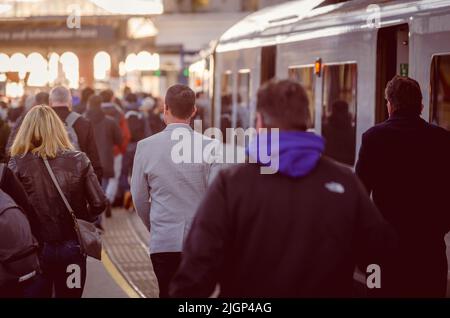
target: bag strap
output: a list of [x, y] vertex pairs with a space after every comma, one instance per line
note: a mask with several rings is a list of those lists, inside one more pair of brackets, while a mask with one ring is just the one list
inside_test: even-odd
[[81, 117], [82, 117], [81, 115], [75, 112], [70, 112], [68, 116], [66, 117], [65, 121], [68, 127], [73, 127], [73, 126], [77, 120]]
[[4, 163], [0, 163], [0, 188], [2, 187], [3, 183], [4, 175], [6, 172], [5, 165]]
[[48, 161], [48, 159], [44, 158], [43, 159], [44, 163], [53, 182], [55, 186], [67, 209], [71, 215], [73, 219], [76, 232], [77, 232], [77, 235], [80, 239], [80, 232], [78, 222], [74, 212], [72, 208], [62, 190], [51, 167]]

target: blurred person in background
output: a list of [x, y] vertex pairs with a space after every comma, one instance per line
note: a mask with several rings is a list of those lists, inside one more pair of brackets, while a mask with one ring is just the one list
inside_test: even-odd
[[72, 107], [72, 100], [70, 92], [66, 87], [58, 86], [51, 90], [49, 98], [49, 103], [63, 123], [68, 133], [71, 142], [75, 149], [84, 152], [88, 157], [100, 182], [101, 182], [103, 173], [93, 129], [92, 125], [88, 120], [77, 113], [71, 111]]
[[79, 103], [73, 106], [73, 111], [74, 111], [80, 114], [84, 114], [86, 112], [87, 108], [87, 104], [89, 97], [95, 94], [95, 91], [90, 87], [85, 87], [81, 92], [81, 98]]
[[10, 125], [12, 127], [14, 126], [16, 122], [25, 111], [25, 103], [28, 96], [25, 94], [18, 100], [12, 100], [8, 112], [8, 118], [7, 118]]
[[7, 106], [6, 102], [2, 101], [0, 101], [0, 163], [5, 162], [7, 162], [7, 157], [6, 148], [11, 129], [7, 121]]
[[148, 117], [151, 134], [156, 134], [164, 130], [166, 126], [165, 122], [164, 121], [164, 104], [163, 100], [159, 97], [156, 97], [154, 106], [152, 110], [148, 112]]
[[25, 110], [13, 125], [7, 142], [5, 151], [7, 156], [11, 147], [15, 137], [25, 116], [29, 110], [33, 107], [37, 105], [49, 105], [49, 94], [46, 92], [40, 92], [35, 95], [32, 99], [28, 100], [28, 106]]
[[119, 105], [114, 102], [116, 99], [112, 90], [108, 89], [103, 91], [99, 94], [102, 98], [102, 109], [105, 113], [107, 115], [113, 118], [120, 127], [122, 134], [122, 145], [114, 147], [114, 176], [103, 182], [106, 184], [106, 195], [110, 203], [106, 212], [106, 216], [110, 218], [111, 214], [110, 207], [114, 204], [119, 190], [119, 182], [122, 171], [123, 157], [125, 153], [131, 137], [129, 127], [123, 111]]
[[147, 137], [150, 136], [150, 130], [148, 120], [146, 114], [142, 111], [136, 94], [130, 93], [125, 97], [125, 116], [130, 132], [131, 137], [124, 155], [123, 160], [121, 178], [121, 190], [124, 194], [123, 202], [126, 209], [130, 208], [131, 202], [129, 179], [132, 173], [134, 158], [138, 142]]
[[[40, 260], [43, 273], [36, 278], [32, 285], [27, 288], [26, 293], [27, 297], [40, 297], [51, 298], [53, 289], [56, 298], [81, 298], [86, 278], [86, 256], [82, 254], [74, 227], [74, 222], [48, 172], [42, 160], [47, 159], [63, 192], [76, 214], [77, 218], [92, 222], [102, 213], [106, 206], [106, 199], [96, 176], [92, 165], [85, 153], [74, 150], [63, 123], [53, 109], [47, 106], [36, 106], [31, 109], [25, 117], [12, 146], [9, 166], [23, 185], [38, 218], [41, 249], [40, 250]], [[70, 288], [67, 284], [68, 275], [67, 266], [77, 264], [81, 270], [81, 288]], [[54, 103], [58, 101], [58, 87], [56, 92], [52, 91], [50, 101]]]
[[[106, 191], [109, 179], [114, 178], [115, 174], [114, 167], [114, 145], [119, 147], [122, 143], [122, 133], [119, 126], [115, 120], [104, 113], [101, 106], [102, 102], [102, 98], [98, 95], [92, 95], [89, 99], [87, 109], [85, 116], [93, 124], [95, 141], [98, 146], [99, 155], [102, 167], [103, 175], [102, 188]], [[108, 215], [110, 215], [110, 206], [112, 202], [108, 200], [108, 208], [107, 206]], [[101, 228], [100, 221], [96, 224]]]
[[70, 89], [71, 94], [72, 98], [72, 104], [73, 106], [76, 105], [80, 104], [81, 100], [80, 96], [79, 95], [79, 90], [75, 89], [71, 88], [73, 89]]
[[347, 102], [343, 101], [335, 101], [332, 105], [332, 113], [327, 119], [326, 123], [323, 124], [322, 134], [326, 141], [325, 154], [326, 155], [342, 163], [352, 166], [354, 165], [355, 141], [356, 132], [353, 126], [351, 115], [349, 112], [349, 106]]

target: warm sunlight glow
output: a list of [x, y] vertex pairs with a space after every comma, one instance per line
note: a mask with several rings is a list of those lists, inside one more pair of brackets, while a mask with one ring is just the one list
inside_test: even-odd
[[111, 58], [109, 54], [107, 52], [101, 51], [96, 54], [94, 58], [94, 78], [97, 80], [104, 80], [108, 78], [109, 77], [109, 73], [111, 69]]
[[79, 62], [78, 58], [74, 53], [70, 52], [66, 52], [61, 55], [60, 60], [65, 77], [68, 82], [68, 86], [71, 88], [75, 88], [75, 89], [79, 87]]

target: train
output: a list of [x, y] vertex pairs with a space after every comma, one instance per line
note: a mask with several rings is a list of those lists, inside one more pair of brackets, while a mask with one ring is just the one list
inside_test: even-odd
[[205, 125], [224, 128], [254, 127], [255, 122], [257, 93], [260, 85], [273, 78], [283, 79], [289, 78], [300, 82], [308, 94], [313, 121], [310, 129], [323, 136], [336, 116], [345, 119], [345, 127], [334, 131], [327, 140], [327, 147], [342, 150], [333, 158], [349, 165], [354, 165], [361, 142], [362, 135], [366, 130], [388, 118], [384, 93], [387, 82], [397, 74], [417, 79], [422, 88], [424, 109], [421, 116], [428, 121], [450, 130], [450, 0], [391, 1], [381, 0], [356, 0], [346, 1], [298, 0], [267, 8], [251, 14], [227, 30], [209, 50], [204, 51], [198, 61], [191, 66], [190, 83], [198, 92], [201, 97]]

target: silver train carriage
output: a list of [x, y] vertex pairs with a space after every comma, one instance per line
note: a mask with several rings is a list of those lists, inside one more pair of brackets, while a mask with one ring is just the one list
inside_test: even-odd
[[[262, 10], [248, 16], [225, 32], [214, 47], [192, 67], [191, 82], [202, 89], [202, 106], [205, 110], [205, 126], [241, 128], [254, 127], [257, 91], [261, 84], [274, 77], [281, 79], [290, 78], [299, 81], [305, 88], [308, 94], [313, 121], [311, 129], [323, 135], [335, 109], [345, 109], [349, 117], [350, 132], [345, 133], [345, 137], [352, 145], [347, 147], [345, 163], [354, 165], [361, 142], [361, 135], [369, 128], [387, 118], [384, 90], [388, 81], [396, 74], [407, 75], [417, 80], [422, 87], [424, 99], [423, 119], [450, 130], [450, 0], [391, 1], [381, 0], [357, 0], [330, 4], [324, 0], [290, 1], [289, 2]], [[338, 136], [327, 140], [327, 144], [334, 143], [343, 143]], [[335, 102], [344, 102], [347, 107], [335, 108]]]

